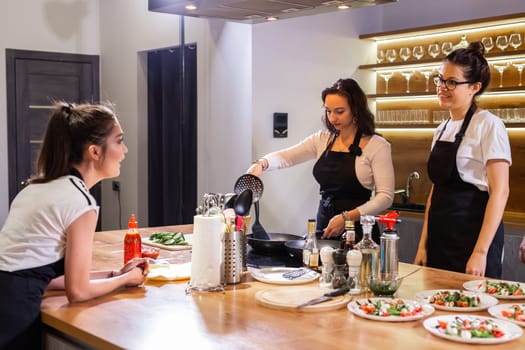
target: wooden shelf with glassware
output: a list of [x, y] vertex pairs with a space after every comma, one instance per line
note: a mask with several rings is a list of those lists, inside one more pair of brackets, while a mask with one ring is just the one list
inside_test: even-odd
[[361, 65], [359, 69], [375, 71], [376, 75], [376, 93], [368, 96], [376, 101], [376, 116], [378, 126], [386, 128], [408, 128], [434, 127], [447, 117], [446, 112], [440, 109], [435, 98], [435, 89], [432, 79], [444, 57], [456, 47], [466, 46], [470, 41], [483, 41], [488, 51], [486, 57], [491, 67], [492, 78], [489, 87], [479, 100], [480, 107], [489, 109], [502, 118], [508, 127], [522, 127], [525, 123], [525, 78], [521, 78], [525, 65], [525, 13], [510, 15], [396, 31], [361, 35], [360, 39], [376, 41], [377, 47], [377, 63]]

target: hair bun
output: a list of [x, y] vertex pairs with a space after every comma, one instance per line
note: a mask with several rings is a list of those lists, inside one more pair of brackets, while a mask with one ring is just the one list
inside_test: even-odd
[[484, 44], [480, 41], [474, 41], [476, 42], [471, 42], [466, 49], [468, 51], [483, 57], [486, 51]]

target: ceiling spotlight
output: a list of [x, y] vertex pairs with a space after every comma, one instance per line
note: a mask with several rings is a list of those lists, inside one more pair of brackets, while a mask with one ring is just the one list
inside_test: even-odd
[[270, 21], [274, 21], [278, 20], [278, 17], [274, 16], [268, 16], [270, 17], [266, 17], [266, 20]]
[[351, 7], [348, 5], [340, 5], [339, 4], [338, 9], [343, 10], [348, 9]]
[[185, 6], [185, 9], [191, 11], [197, 10], [197, 6], [194, 4], [189, 4]]

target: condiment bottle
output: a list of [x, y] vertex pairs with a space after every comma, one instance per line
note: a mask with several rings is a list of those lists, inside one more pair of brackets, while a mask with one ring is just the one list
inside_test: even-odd
[[316, 223], [315, 219], [308, 219], [308, 232], [303, 249], [303, 266], [316, 270], [319, 270], [319, 251], [317, 243], [316, 234]]
[[126, 263], [130, 260], [134, 258], [138, 258], [142, 257], [142, 250], [141, 237], [138, 231], [138, 224], [134, 214], [131, 214], [130, 219], [128, 223], [128, 229], [125, 236], [124, 241], [124, 263]]
[[363, 238], [357, 245], [357, 247], [360, 251], [362, 255], [362, 259], [360, 269], [361, 286], [364, 290], [368, 290], [368, 282], [369, 278], [378, 276], [379, 270], [379, 255], [380, 249], [379, 245], [372, 240], [372, 228], [375, 222], [375, 216], [361, 216], [360, 222], [363, 229]]
[[334, 268], [332, 280], [332, 288], [337, 289], [342, 288], [347, 286], [347, 277], [346, 279], [347, 272], [346, 257], [345, 253], [343, 249], [335, 249], [332, 254], [334, 264]]
[[354, 249], [355, 243], [356, 245], [355, 238], [355, 231], [354, 222], [350, 220], [345, 220], [345, 227], [344, 240], [344, 244], [343, 248], [346, 253], [350, 250]]
[[381, 279], [386, 280], [393, 280], [397, 279], [398, 275], [399, 251], [399, 237], [394, 226], [396, 222], [401, 222], [398, 218], [399, 214], [396, 212], [392, 212], [386, 215], [379, 216], [379, 221], [385, 223], [386, 227], [381, 236], [380, 241], [381, 269], [380, 267]]

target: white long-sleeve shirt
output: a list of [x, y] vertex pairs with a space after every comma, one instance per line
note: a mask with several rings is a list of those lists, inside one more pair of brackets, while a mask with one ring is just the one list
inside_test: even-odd
[[[356, 162], [355, 169], [357, 178], [361, 185], [366, 188], [375, 192], [371, 199], [357, 208], [362, 215], [375, 215], [390, 207], [393, 201], [395, 181], [390, 144], [382, 137], [378, 135], [373, 135], [362, 151], [362, 155], [356, 158]], [[268, 170], [272, 170], [286, 168], [313, 159], [318, 159], [325, 151], [331, 135], [327, 130], [320, 130], [306, 138], [297, 144], [285, 149], [267, 154], [262, 157], [268, 160]]]

